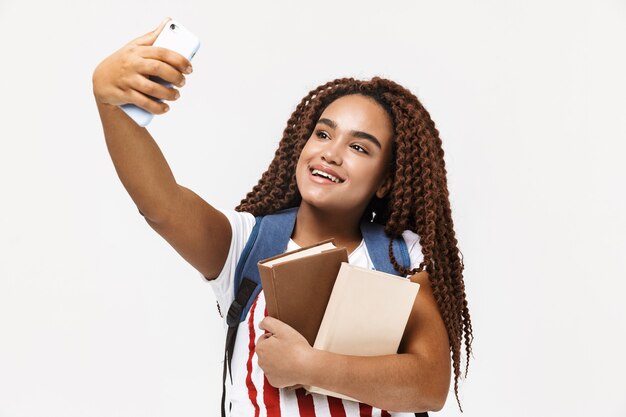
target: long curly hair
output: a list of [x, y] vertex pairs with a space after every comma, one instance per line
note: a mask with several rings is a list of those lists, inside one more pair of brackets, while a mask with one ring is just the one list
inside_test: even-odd
[[[393, 176], [392, 187], [384, 198], [373, 197], [363, 214], [363, 220], [374, 217], [374, 221], [383, 225], [390, 239], [389, 256], [396, 270], [405, 275], [413, 274], [424, 270], [428, 272], [432, 290], [448, 334], [454, 371], [454, 390], [458, 405], [462, 412], [458, 394], [458, 381], [461, 374], [461, 344], [465, 342], [466, 361], [465, 376], [467, 376], [473, 333], [463, 279], [463, 262], [453, 227], [442, 144], [438, 131], [429, 114], [414, 94], [393, 81], [376, 77], [368, 81], [345, 78], [333, 80], [312, 90], [299, 103], [288, 121], [274, 158], [258, 182], [236, 208], [237, 211], [248, 211], [257, 217], [300, 205], [301, 197], [296, 184], [295, 169], [300, 154], [324, 109], [337, 98], [352, 94], [360, 94], [374, 99], [386, 110], [392, 120], [393, 130], [393, 144], [390, 172]], [[400, 236], [404, 230], [410, 230], [419, 235], [423, 258], [418, 268], [411, 270], [402, 267], [394, 257], [391, 244], [392, 238]]]

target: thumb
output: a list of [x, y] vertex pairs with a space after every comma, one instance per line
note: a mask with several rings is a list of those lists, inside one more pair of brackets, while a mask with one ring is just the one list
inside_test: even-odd
[[131, 43], [136, 45], [151, 46], [161, 32], [164, 27], [171, 19], [171, 17], [167, 17], [163, 19], [157, 28], [135, 39]]
[[263, 330], [272, 334], [275, 334], [280, 326], [280, 321], [270, 316], [265, 316], [261, 321], [258, 326]]

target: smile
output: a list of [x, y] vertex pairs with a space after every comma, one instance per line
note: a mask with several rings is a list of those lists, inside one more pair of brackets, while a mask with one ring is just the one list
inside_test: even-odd
[[315, 168], [310, 168], [310, 172], [313, 179], [320, 179], [315, 182], [326, 183], [330, 182], [338, 184], [343, 183], [345, 179], [343, 179], [338, 176], [322, 170]]

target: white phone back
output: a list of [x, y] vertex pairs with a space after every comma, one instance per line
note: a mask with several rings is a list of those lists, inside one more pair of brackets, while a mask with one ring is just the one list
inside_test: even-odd
[[[200, 46], [200, 40], [184, 27], [174, 20], [169, 20], [154, 42], [153, 46], [163, 47], [174, 51], [182, 55], [190, 61], [198, 50]], [[144, 127], [148, 125], [155, 115], [133, 104], [125, 104], [120, 106], [124, 112], [130, 116], [139, 126]], [[157, 77], [150, 76], [150, 79], [169, 88], [172, 87], [171, 83], [165, 81]], [[157, 101], [162, 102], [162, 100], [151, 98]]]

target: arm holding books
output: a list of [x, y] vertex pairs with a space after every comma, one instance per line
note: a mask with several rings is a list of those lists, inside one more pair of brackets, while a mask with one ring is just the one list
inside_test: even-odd
[[451, 370], [448, 337], [426, 274], [414, 280], [421, 285], [408, 321], [398, 354], [379, 356], [355, 356], [332, 353], [312, 348], [298, 332], [277, 319], [265, 317], [260, 326], [270, 333], [260, 337], [256, 347], [259, 363], [270, 383], [279, 388], [298, 384], [312, 385], [347, 395], [360, 401], [385, 410], [418, 412], [440, 410], [445, 402], [449, 388]]

